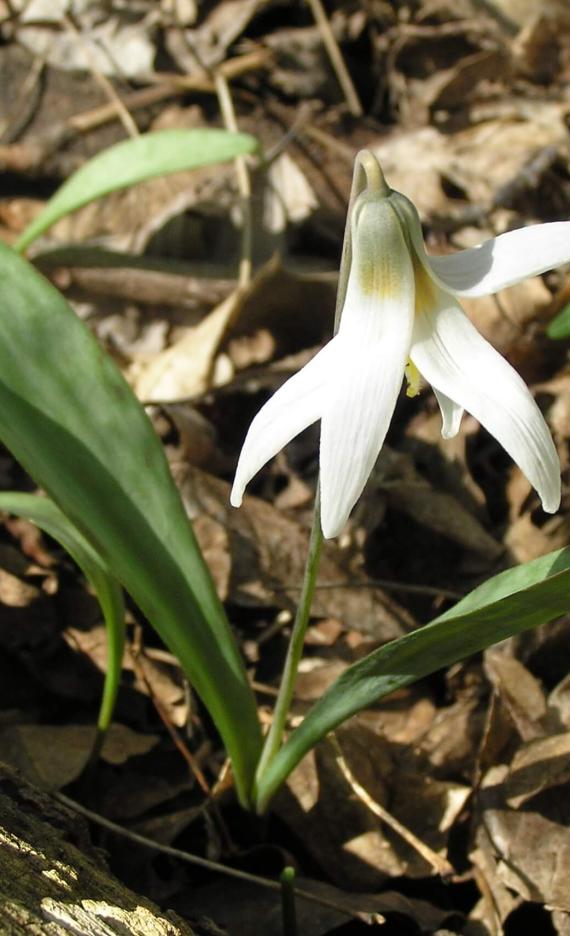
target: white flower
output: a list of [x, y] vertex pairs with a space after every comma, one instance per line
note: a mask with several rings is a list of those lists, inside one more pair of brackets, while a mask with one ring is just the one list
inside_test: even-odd
[[417, 210], [407, 198], [387, 186], [377, 161], [367, 150], [357, 156], [339, 286], [340, 324], [336, 336], [299, 372], [288, 380], [261, 409], [252, 423], [241, 452], [230, 502], [239, 507], [247, 483], [284, 445], [313, 422], [321, 420], [320, 459], [321, 524], [324, 537], [338, 536], [363, 488], [381, 450], [406, 373], [412, 394], [417, 391], [420, 375], [433, 386], [442, 413], [444, 438], [456, 435], [465, 408], [499, 441], [536, 489], [547, 512], [556, 512], [560, 502], [560, 463], [543, 416], [522, 379], [492, 346], [478, 334], [455, 297], [487, 295], [570, 260], [570, 222], [555, 222], [515, 230], [453, 255], [430, 257], [426, 254]]

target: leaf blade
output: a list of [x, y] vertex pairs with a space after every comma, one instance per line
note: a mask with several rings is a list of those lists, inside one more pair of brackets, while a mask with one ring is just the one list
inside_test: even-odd
[[566, 612], [570, 604], [570, 547], [496, 575], [463, 599], [452, 609], [421, 628], [380, 648], [345, 671], [313, 707], [258, 780], [255, 796], [257, 810], [263, 812], [270, 798], [303, 756], [330, 731], [347, 719], [391, 692], [517, 633], [549, 621]]
[[121, 587], [108, 568], [89, 543], [49, 498], [19, 492], [0, 492], [0, 510], [29, 520], [57, 541], [65, 549], [80, 568], [94, 589], [102, 610], [107, 632], [108, 650], [108, 663], [97, 725], [100, 733], [106, 732], [111, 722], [119, 686], [125, 643], [125, 611]]
[[142, 407], [116, 367], [66, 303], [62, 296], [14, 251], [0, 243], [0, 438], [102, 557], [178, 659], [212, 715], [233, 762], [238, 794], [246, 802], [262, 742], [255, 702], [235, 641], [172, 478], [160, 443]]
[[28, 225], [15, 244], [15, 249], [21, 252], [58, 220], [90, 202], [116, 191], [155, 177], [227, 161], [237, 156], [255, 152], [258, 143], [251, 135], [210, 128], [188, 130], [170, 129], [144, 134], [132, 139], [125, 140], [99, 153], [69, 177], [48, 202], [42, 212]]

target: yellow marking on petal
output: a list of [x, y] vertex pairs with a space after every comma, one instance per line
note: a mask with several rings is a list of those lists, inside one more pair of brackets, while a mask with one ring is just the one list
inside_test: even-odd
[[359, 281], [362, 292], [365, 296], [373, 295], [379, 300], [390, 300], [398, 298], [402, 294], [401, 283], [401, 277], [398, 271], [383, 258], [361, 257], [358, 267]]
[[353, 262], [362, 294], [380, 300], [398, 300], [405, 292], [405, 285], [402, 279], [403, 256], [409, 254], [398, 217], [389, 204], [389, 199], [365, 194], [355, 206], [354, 211]]
[[405, 377], [408, 383], [408, 386], [406, 390], [406, 394], [409, 398], [413, 398], [419, 394], [421, 387], [421, 376], [417, 368], [411, 360], [410, 359], [405, 367]]
[[412, 250], [412, 257], [415, 281], [415, 314], [418, 315], [427, 310], [433, 307], [436, 301], [436, 288], [432, 279], [414, 250]]

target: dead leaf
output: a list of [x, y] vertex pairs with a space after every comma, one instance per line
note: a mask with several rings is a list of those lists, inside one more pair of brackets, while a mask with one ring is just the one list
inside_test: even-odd
[[[0, 730], [0, 758], [20, 770], [29, 781], [47, 789], [59, 789], [66, 786], [79, 776], [86, 764], [94, 743], [95, 729], [88, 725], [36, 725], [31, 724], [10, 726]], [[150, 751], [159, 740], [156, 735], [141, 735], [124, 725], [112, 724], [104, 742], [101, 757], [109, 763], [116, 765], [122, 764], [130, 758]]]
[[235, 291], [196, 326], [188, 330], [187, 334], [173, 345], [144, 363], [142, 358], [132, 365], [127, 376], [138, 397], [148, 403], [176, 401], [201, 394], [208, 388], [213, 368], [215, 356], [232, 319], [238, 314], [243, 302], [243, 295]]
[[509, 805], [517, 809], [537, 794], [545, 790], [570, 782], [570, 732], [565, 733], [533, 739], [524, 744], [516, 751], [510, 767], [510, 774], [506, 782], [506, 800]]
[[485, 653], [485, 670], [523, 740], [529, 740], [543, 734], [544, 729], [541, 723], [546, 713], [546, 699], [539, 682], [519, 660], [509, 655], [500, 646], [488, 649]]
[[[193, 519], [204, 514], [226, 531], [231, 559], [230, 600], [247, 606], [270, 605], [294, 610], [302, 578], [308, 542], [308, 530], [299, 523], [276, 510], [272, 505], [257, 498], [247, 496], [239, 511], [229, 507], [229, 485], [196, 469], [187, 469], [185, 479], [179, 482], [185, 502], [190, 506]], [[400, 635], [413, 626], [410, 616], [393, 598], [378, 588], [350, 588], [350, 582], [365, 584], [366, 578], [359, 572], [347, 572], [343, 567], [341, 552], [334, 542], [326, 542], [319, 572], [319, 585], [328, 587], [317, 587], [313, 604], [313, 615], [317, 617], [336, 617], [345, 627], [372, 635], [376, 641], [383, 642]], [[213, 527], [208, 525], [208, 542], [212, 541]], [[228, 581], [225, 570], [221, 584]], [[223, 560], [219, 568], [226, 568]], [[217, 542], [223, 543], [223, 536]]]
[[[306, 756], [287, 781], [287, 793], [278, 794], [274, 807], [278, 815], [301, 836], [305, 845], [333, 881], [351, 882], [358, 887], [379, 886], [387, 876], [407, 875], [414, 878], [428, 875], [431, 871], [424, 858], [390, 829], [384, 826], [352, 792], [336, 763], [336, 751], [324, 742]], [[469, 794], [469, 788], [455, 783], [437, 781], [424, 775], [420, 762], [401, 768], [398, 761], [398, 749], [367, 728], [359, 716], [338, 730], [340, 746], [351, 771], [370, 797], [383, 806], [415, 835], [440, 854], [444, 854], [447, 835]]]
[[410, 457], [384, 446], [368, 484], [380, 490], [390, 506], [407, 514], [419, 524], [447, 537], [465, 547], [490, 559], [497, 558], [504, 548], [494, 540], [475, 516], [466, 510], [452, 494], [437, 490], [416, 470]]

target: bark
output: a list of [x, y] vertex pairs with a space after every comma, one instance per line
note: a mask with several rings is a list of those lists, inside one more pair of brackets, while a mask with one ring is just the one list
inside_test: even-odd
[[61, 805], [50, 795], [31, 786], [18, 774], [0, 763], [0, 936], [107, 936], [192, 936], [192, 929], [171, 911], [163, 912], [149, 901], [124, 887], [107, 869], [101, 853], [91, 845], [87, 825], [84, 819]]

